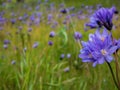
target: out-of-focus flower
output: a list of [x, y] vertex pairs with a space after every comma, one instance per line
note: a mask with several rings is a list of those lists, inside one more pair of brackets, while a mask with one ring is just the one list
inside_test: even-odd
[[16, 23], [16, 19], [12, 19], [10, 20], [12, 24], [15, 24]]
[[64, 72], [69, 72], [70, 70], [69, 66], [68, 68], [67, 66], [64, 70]]
[[64, 14], [65, 14], [69, 11], [68, 10], [64, 8], [65, 9], [60, 9], [60, 12]]
[[52, 14], [48, 14], [48, 21], [51, 21], [53, 17], [53, 15]]
[[5, 44], [4, 43], [3, 48], [7, 49], [8, 48], [8, 44]]
[[28, 32], [31, 32], [32, 30], [32, 28], [28, 28]]
[[71, 56], [71, 54], [69, 52], [67, 55], [67, 58], [70, 58]]
[[35, 48], [37, 48], [39, 44], [38, 42], [35, 42], [32, 47]]
[[49, 46], [52, 46], [53, 44], [52, 40], [51, 42], [50, 40], [48, 43]]
[[16, 64], [16, 62], [17, 61], [13, 60], [11, 62], [12, 65]]
[[4, 40], [4, 44], [10, 44], [10, 40], [6, 39]]
[[77, 40], [77, 41], [81, 39], [82, 38], [82, 34], [78, 32], [75, 32], [74, 35], [75, 40]]
[[65, 54], [61, 54], [60, 56], [60, 60], [62, 60], [65, 56]]
[[51, 31], [49, 35], [49, 37], [54, 37], [55, 36], [55, 32], [53, 31]]

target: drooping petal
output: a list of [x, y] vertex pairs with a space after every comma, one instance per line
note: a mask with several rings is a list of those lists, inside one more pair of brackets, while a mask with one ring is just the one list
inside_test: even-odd
[[98, 64], [96, 60], [95, 63], [94, 61], [92, 66], [94, 67]]
[[105, 57], [107, 61], [108, 62], [110, 63], [113, 59], [113, 57], [109, 55], [108, 55]]
[[98, 59], [98, 64], [103, 64], [105, 60], [104, 57], [102, 57]]
[[114, 46], [109, 49], [109, 54], [113, 54], [118, 48], [117, 46]]

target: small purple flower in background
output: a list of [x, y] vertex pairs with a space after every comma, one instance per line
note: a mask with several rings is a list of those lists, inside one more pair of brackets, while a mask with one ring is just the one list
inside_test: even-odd
[[4, 44], [10, 44], [10, 40], [6, 40], [8, 39], [4, 40]]
[[3, 48], [7, 49], [8, 48], [8, 44], [5, 44], [4, 43]]
[[28, 28], [28, 32], [31, 32], [32, 30], [32, 28]]
[[52, 14], [48, 14], [48, 21], [51, 21], [53, 17], [53, 15]]
[[36, 6], [35, 10], [36, 8], [37, 12], [40, 8], [40, 6]]
[[27, 47], [26, 46], [23, 50], [25, 53], [27, 51]]
[[74, 11], [75, 9], [75, 7], [73, 6], [69, 8], [70, 11]]
[[15, 24], [16, 23], [16, 19], [12, 19], [10, 20], [12, 24]]
[[67, 66], [63, 71], [65, 72], [69, 72], [70, 70], [69, 66], [68, 68]]
[[53, 31], [51, 31], [49, 35], [49, 37], [54, 37], [55, 36], [55, 32]]
[[67, 58], [70, 58], [71, 56], [71, 54], [69, 52], [67, 55]]
[[48, 43], [49, 46], [52, 46], [53, 44], [52, 40], [51, 42], [50, 40]]
[[18, 20], [22, 21], [23, 19], [23, 17], [21, 16], [17, 18], [19, 19]]
[[35, 42], [32, 47], [33, 48], [37, 48], [39, 44], [38, 42]]
[[77, 15], [76, 14], [73, 13], [69, 16], [73, 17]]
[[42, 12], [38, 12], [36, 13], [37, 17], [41, 18], [42, 16]]
[[30, 20], [33, 21], [35, 20], [35, 15], [34, 14], [30, 16]]
[[112, 9], [113, 7], [109, 9], [107, 8], [101, 8], [94, 13], [90, 19], [90, 23], [87, 23], [86, 26], [88, 26], [92, 28], [101, 28], [103, 25], [107, 30], [111, 30], [113, 26], [112, 19], [114, 14], [114, 10]]
[[79, 15], [83, 14], [83, 11], [81, 10], [77, 13]]
[[93, 63], [93, 67], [94, 67], [98, 64], [103, 64], [105, 61], [110, 63], [113, 59], [112, 55], [118, 48], [117, 46], [113, 44], [113, 41], [111, 37], [111, 34], [108, 33], [107, 30], [104, 30], [102, 34], [101, 34], [99, 30], [97, 30], [95, 34], [90, 34], [89, 37], [89, 41], [87, 42], [82, 42], [83, 49], [79, 52], [81, 52], [81, 54], [79, 54], [79, 58], [81, 58], [83, 62], [91, 62]]
[[74, 35], [75, 40], [77, 41], [81, 39], [82, 38], [82, 34], [78, 32], [75, 32]]
[[6, 21], [6, 19], [0, 16], [0, 25], [3, 25]]
[[12, 65], [16, 64], [16, 62], [17, 61], [13, 60], [11, 62]]
[[65, 56], [65, 54], [61, 54], [60, 56], [60, 60], [62, 60]]
[[64, 14], [65, 14], [69, 11], [68, 10], [64, 8], [65, 9], [60, 9], [60, 12]]

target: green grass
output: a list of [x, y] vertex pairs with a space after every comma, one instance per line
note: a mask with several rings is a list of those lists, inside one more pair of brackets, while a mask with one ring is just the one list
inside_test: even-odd
[[[56, 20], [59, 20], [58, 27], [53, 31], [55, 31], [57, 35], [53, 38], [49, 38], [49, 34], [51, 30], [50, 25], [46, 25], [46, 21], [47, 21], [46, 17], [49, 12], [45, 12], [45, 7], [43, 5], [40, 10], [41, 11], [46, 13], [44, 15], [45, 19], [38, 25], [33, 25], [32, 28], [33, 28], [32, 32], [27, 32], [28, 26], [25, 24], [21, 24], [23, 23], [18, 22], [14, 25], [12, 25], [8, 21], [8, 23], [4, 25], [4, 30], [0, 31], [0, 90], [117, 90], [112, 79], [111, 73], [110, 72], [107, 66], [107, 64], [97, 65], [94, 69], [91, 64], [87, 63], [83, 63], [78, 57], [79, 51], [80, 51], [80, 47], [78, 43], [73, 39], [74, 30], [80, 32], [84, 35], [82, 40], [88, 40], [88, 33], [92, 33], [96, 30], [91, 30], [87, 32], [84, 32], [84, 24], [88, 21], [87, 19], [83, 20], [79, 20], [75, 18], [72, 18], [72, 25], [68, 24], [68, 30], [65, 29], [63, 24], [61, 23], [65, 16], [65, 15], [60, 19], [59, 19], [55, 17], [58, 13], [58, 12], [53, 13]], [[8, 3], [8, 7], [4, 9], [4, 10], [8, 13], [4, 15], [8, 18], [9, 18], [12, 11], [19, 13], [23, 15], [24, 11], [30, 14], [34, 11], [28, 11], [20, 8], [22, 4], [18, 5], [13, 4], [9, 5]], [[92, 1], [84, 0], [85, 1], [81, 0], [81, 1], [77, 0], [74, 2], [67, 0], [65, 0], [66, 7], [67, 6], [71, 6], [75, 5], [77, 8], [82, 3], [88, 4], [90, 5], [95, 4], [93, 5], [100, 3], [99, 0], [90, 0]], [[11, 42], [7, 49], [3, 49], [3, 40], [8, 38]], [[71, 58], [67, 59], [67, 57], [60, 61], [60, 56], [63, 52], [66, 56], [66, 54], [71, 53]], [[104, 5], [109, 6], [114, 3], [112, 1], [108, 0], [101, 0], [101, 3], [104, 3]], [[114, 35], [114, 37], [119, 37], [118, 31], [119, 32], [120, 32], [120, 28], [117, 28], [117, 30], [113, 31]], [[35, 42], [38, 41], [40, 45], [36, 48], [32, 48], [33, 43]], [[19, 34], [15, 34], [18, 29], [18, 25], [23, 27]], [[53, 41], [53, 46], [49, 46], [48, 43], [49, 39]], [[64, 69], [70, 67], [70, 71], [64, 73]], [[114, 70], [115, 70], [115, 65], [113, 60], [111, 64]], [[15, 64], [11, 64], [12, 60], [15, 60], [16, 62]], [[27, 47], [27, 51], [22, 50], [26, 47]], [[116, 6], [119, 1], [119, 0], [116, 0]], [[119, 22], [115, 22], [115, 24], [119, 24]], [[58, 2], [55, 3], [58, 4]], [[62, 2], [64, 1], [59, 1]], [[10, 34], [5, 34], [8, 33]]]

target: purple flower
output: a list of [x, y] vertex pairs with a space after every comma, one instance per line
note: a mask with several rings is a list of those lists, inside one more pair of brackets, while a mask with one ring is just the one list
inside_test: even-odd
[[18, 16], [18, 20], [21, 20], [19, 21], [23, 20], [23, 18], [21, 15], [19, 18]]
[[71, 56], [71, 54], [69, 52], [67, 55], [67, 58], [70, 58]]
[[48, 14], [48, 21], [51, 21], [53, 17], [53, 15], [52, 14]]
[[114, 12], [113, 8], [112, 10], [113, 7], [109, 9], [107, 8], [101, 8], [94, 13], [90, 19], [90, 23], [87, 23], [86, 26], [88, 26], [92, 28], [99, 28], [97, 27], [101, 28], [103, 25], [107, 30], [111, 30], [113, 26], [112, 20]]
[[67, 66], [64, 70], [64, 72], [69, 72], [70, 70], [69, 66], [68, 68]]
[[0, 25], [4, 24], [6, 21], [6, 19], [0, 16]]
[[11, 62], [12, 65], [16, 64], [16, 62], [17, 61], [13, 60]]
[[16, 20], [17, 19], [11, 19], [11, 23], [14, 24], [15, 24]]
[[65, 9], [60, 9], [60, 12], [64, 14], [65, 14], [69, 11], [68, 10], [64, 8]]
[[60, 56], [60, 60], [62, 60], [65, 56], [66, 55], [62, 54]]
[[54, 37], [55, 36], [55, 32], [53, 31], [51, 31], [49, 35], [49, 37]]
[[8, 48], [8, 44], [5, 44], [4, 43], [3, 48], [7, 49]]
[[28, 28], [28, 32], [31, 32], [32, 30], [32, 28]]
[[118, 47], [113, 44], [113, 41], [111, 37], [111, 34], [108, 34], [107, 30], [104, 30], [102, 34], [98, 31], [100, 30], [97, 30], [95, 34], [90, 34], [89, 37], [89, 41], [87, 42], [82, 42], [83, 49], [79, 52], [81, 52], [81, 54], [79, 54], [79, 58], [81, 58], [83, 62], [91, 62], [93, 63], [93, 67], [94, 67], [98, 64], [102, 64], [106, 61], [110, 63], [113, 59], [112, 54], [116, 51]]
[[4, 44], [10, 44], [10, 41], [6, 39], [5, 41], [4, 39]]
[[38, 42], [35, 42], [32, 47], [35, 48], [37, 48], [39, 44]]
[[49, 46], [52, 46], [53, 44], [52, 40], [51, 42], [50, 40], [48, 43]]
[[74, 35], [74, 37], [77, 41], [81, 39], [82, 38], [82, 34], [78, 32], [75, 32]]

